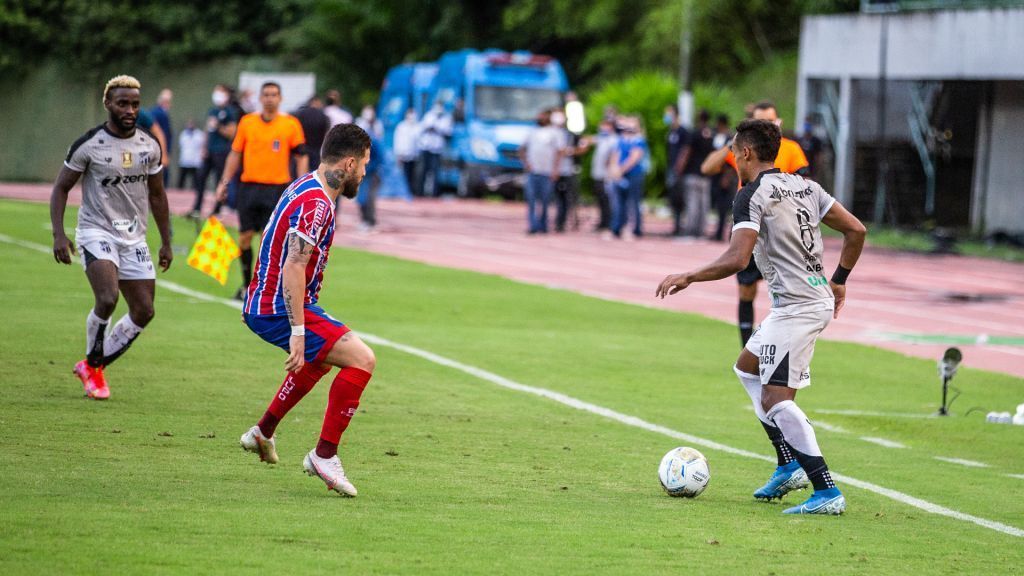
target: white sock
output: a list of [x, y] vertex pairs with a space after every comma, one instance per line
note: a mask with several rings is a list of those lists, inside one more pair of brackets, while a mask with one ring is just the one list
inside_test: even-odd
[[95, 351], [97, 353], [102, 353], [102, 350], [95, 350], [97, 347], [97, 341], [103, 343], [107, 326], [109, 322], [109, 318], [103, 319], [97, 316], [94, 310], [90, 310], [86, 322], [86, 332], [87, 340], [86, 355], [89, 356]]
[[767, 424], [774, 426], [770, 420], [768, 420], [761, 403], [762, 387], [759, 375], [748, 374], [740, 370], [738, 367], [734, 366], [734, 371], [750, 397], [756, 414], [761, 421]]
[[787, 443], [799, 452], [807, 456], [818, 457], [822, 456], [813, 428], [801, 408], [793, 400], [785, 400], [773, 406], [767, 413], [767, 419], [775, 424], [782, 432]]
[[125, 314], [115, 325], [110, 331], [103, 344], [104, 352], [104, 356], [108, 359], [106, 363], [111, 362], [121, 354], [144, 329], [136, 325], [131, 319], [129, 314]]

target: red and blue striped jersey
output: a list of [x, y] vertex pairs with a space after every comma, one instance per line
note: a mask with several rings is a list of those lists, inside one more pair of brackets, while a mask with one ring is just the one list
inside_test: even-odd
[[306, 290], [304, 304], [316, 304], [323, 279], [323, 275], [334, 235], [335, 225], [334, 205], [314, 172], [298, 178], [283, 192], [263, 233], [253, 277], [247, 290], [243, 310], [244, 314], [265, 315], [282, 315], [286, 313], [283, 291], [283, 269], [287, 256], [288, 235], [297, 234], [314, 248], [305, 271]]

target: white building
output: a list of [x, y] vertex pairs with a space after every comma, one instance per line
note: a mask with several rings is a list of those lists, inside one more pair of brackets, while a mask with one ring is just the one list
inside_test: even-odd
[[802, 25], [799, 63], [798, 118], [812, 117], [830, 142], [835, 155], [823, 183], [861, 218], [905, 224], [932, 223], [986, 233], [1001, 231], [1024, 234], [1024, 7], [870, 13], [873, 3], [865, 2], [866, 10], [858, 14], [804, 17]]

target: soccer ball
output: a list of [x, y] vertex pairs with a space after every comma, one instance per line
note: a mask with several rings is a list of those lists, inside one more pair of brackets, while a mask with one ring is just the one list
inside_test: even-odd
[[698, 451], [689, 447], [679, 447], [670, 451], [662, 458], [658, 472], [661, 485], [670, 496], [693, 498], [701, 494], [705, 489], [710, 479], [710, 473], [707, 459]]

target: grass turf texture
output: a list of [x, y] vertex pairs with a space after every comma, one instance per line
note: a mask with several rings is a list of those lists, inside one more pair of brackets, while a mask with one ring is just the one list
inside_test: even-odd
[[[771, 464], [700, 448], [710, 459], [713, 480], [698, 500], [669, 499], [656, 483], [657, 462], [677, 441], [495, 385], [378, 345], [378, 369], [340, 451], [360, 498], [344, 501], [301, 472], [301, 457], [316, 441], [328, 386], [324, 381], [282, 423], [277, 444], [283, 463], [270, 468], [239, 449], [236, 438], [258, 418], [283, 376], [284, 354], [261, 341], [240, 324], [238, 311], [157, 288], [156, 319], [125, 357], [107, 371], [113, 394], [109, 403], [86, 402], [70, 367], [83, 356], [83, 322], [92, 299], [80, 267], [60, 267], [44, 254], [0, 242], [0, 292], [8, 304], [0, 329], [6, 406], [1, 414], [0, 573], [400, 573], [670, 573], [688, 565], [708, 574], [783, 574], [803, 570], [840, 574], [972, 573], [1013, 571], [1024, 559], [1024, 540], [924, 511], [848, 486], [849, 513], [842, 517], [782, 517], [780, 510], [805, 498], [808, 492], [788, 496], [784, 505], [755, 503], [750, 495], [771, 473]], [[478, 366], [526, 384], [546, 387], [672, 428], [767, 455], [771, 451], [730, 368], [735, 355], [735, 327], [704, 318], [604, 301], [473, 273], [442, 269], [335, 247], [321, 303], [355, 328]], [[1005, 475], [1024, 473], [1023, 428], [987, 424], [979, 414], [938, 420], [821, 416], [850, 433], [817, 432], [833, 469], [958, 510], [1020, 527], [1024, 524], [1023, 480]], [[815, 359], [815, 385], [799, 397], [813, 419], [815, 408], [929, 413], [939, 396], [934, 363], [861, 346], [821, 341]], [[965, 392], [955, 413], [971, 406], [1011, 407], [1024, 398], [1024, 380], [963, 368], [956, 381]], [[0, 231], [49, 246], [46, 206], [0, 201]], [[179, 251], [173, 269], [160, 277], [222, 297], [233, 293], [184, 265], [191, 228], [177, 219]], [[933, 456], [968, 458], [991, 465], [977, 469], [936, 461]], [[910, 448], [884, 449], [857, 439], [861, 436], [885, 437]]]

